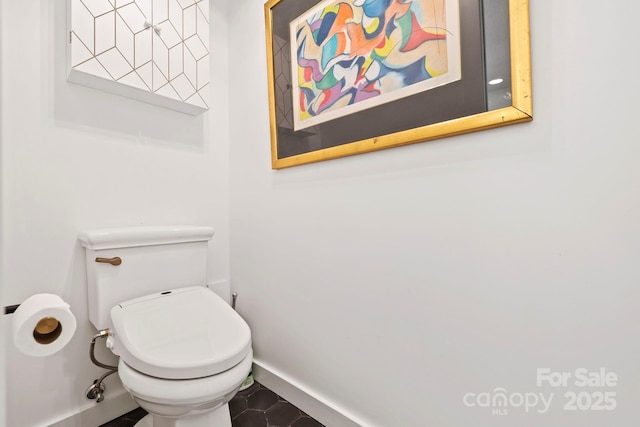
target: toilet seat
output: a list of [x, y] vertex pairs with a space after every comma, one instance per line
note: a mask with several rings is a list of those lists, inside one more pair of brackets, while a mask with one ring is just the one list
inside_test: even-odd
[[197, 286], [176, 289], [126, 301], [113, 307], [111, 311], [111, 335], [112, 351], [120, 356], [122, 362], [143, 374], [161, 379], [193, 379], [216, 375], [233, 367], [245, 359], [251, 351], [251, 335], [248, 325], [229, 305], [212, 291], [204, 287]]
[[142, 374], [129, 366], [120, 359], [118, 371], [124, 387], [137, 398], [156, 404], [161, 404], [175, 406], [184, 405], [193, 406], [212, 401], [229, 393], [234, 393], [251, 369], [253, 352], [249, 351], [247, 355], [239, 364], [224, 372], [209, 377], [184, 380], [170, 380], [152, 377]]

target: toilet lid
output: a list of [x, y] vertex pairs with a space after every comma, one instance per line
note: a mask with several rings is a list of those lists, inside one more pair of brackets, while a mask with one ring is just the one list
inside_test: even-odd
[[112, 308], [111, 315], [112, 350], [121, 357], [123, 362], [142, 373], [159, 378], [176, 379], [200, 378], [217, 374], [231, 368], [244, 359], [251, 347], [251, 336], [249, 326], [229, 305], [212, 291], [204, 287], [187, 287], [150, 295], [121, 303]]

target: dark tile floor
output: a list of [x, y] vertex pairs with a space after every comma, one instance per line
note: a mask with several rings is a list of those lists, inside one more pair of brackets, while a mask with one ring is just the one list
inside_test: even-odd
[[[272, 391], [256, 382], [246, 390], [241, 391], [230, 401], [229, 406], [233, 427], [324, 427], [324, 426]], [[143, 409], [139, 408], [105, 424], [99, 427], [133, 427], [146, 413]]]

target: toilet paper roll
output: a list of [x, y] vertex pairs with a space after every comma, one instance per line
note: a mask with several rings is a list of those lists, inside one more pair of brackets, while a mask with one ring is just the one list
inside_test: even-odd
[[30, 297], [20, 305], [14, 314], [12, 325], [14, 343], [20, 351], [30, 356], [41, 357], [52, 355], [63, 348], [72, 338], [76, 329], [76, 320], [67, 303], [56, 294], [37, 294]]

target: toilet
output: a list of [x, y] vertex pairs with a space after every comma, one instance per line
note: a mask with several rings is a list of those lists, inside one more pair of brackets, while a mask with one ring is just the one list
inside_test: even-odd
[[206, 287], [208, 243], [215, 231], [210, 227], [180, 226], [148, 227], [150, 226], [93, 230], [80, 233], [79, 240], [85, 248], [87, 273], [89, 320], [100, 331], [108, 329], [107, 347], [119, 357], [118, 373], [124, 387], [149, 415], [137, 423], [136, 427], [232, 427], [228, 404], [250, 372], [252, 363], [251, 333], [247, 324], [224, 300]]

